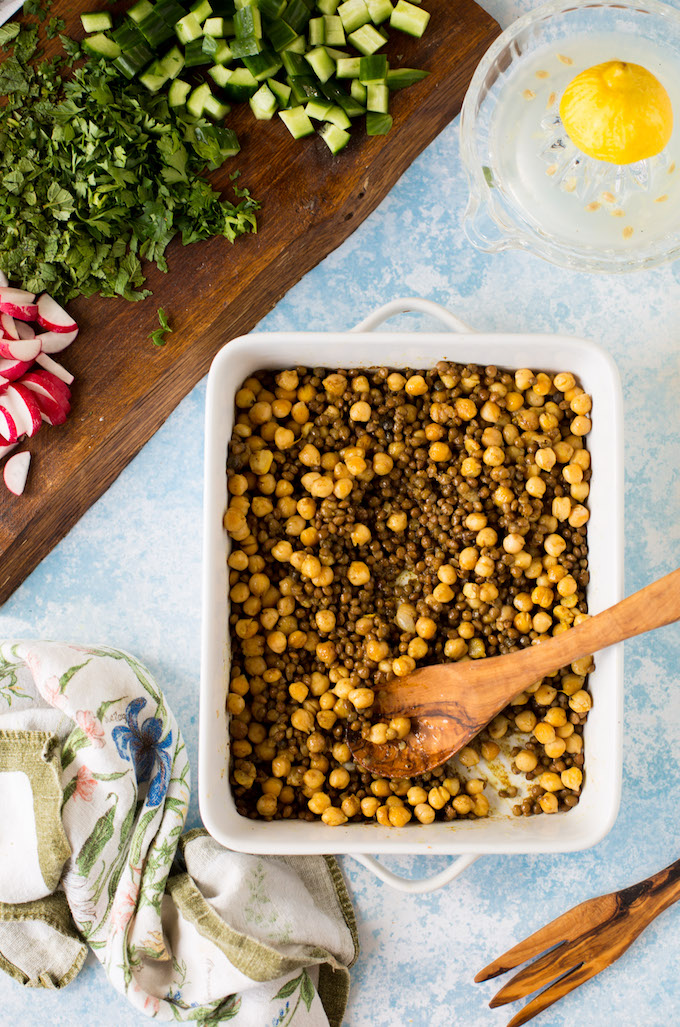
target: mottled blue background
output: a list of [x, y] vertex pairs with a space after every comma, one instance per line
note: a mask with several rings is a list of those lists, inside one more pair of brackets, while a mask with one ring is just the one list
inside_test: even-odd
[[[479, 330], [550, 331], [591, 337], [609, 349], [618, 363], [624, 387], [626, 438], [626, 590], [632, 591], [680, 563], [679, 395], [680, 264], [627, 277], [599, 277], [560, 270], [520, 252], [486, 257], [471, 248], [460, 229], [468, 191], [459, 161], [457, 120], [416, 161], [375, 213], [331, 257], [304, 278], [259, 326], [257, 330], [346, 329], [387, 299], [416, 294], [441, 302]], [[609, 837], [589, 852], [553, 857], [485, 857], [441, 893], [406, 897], [377, 882], [349, 858], [342, 860], [357, 912], [363, 952], [355, 969], [346, 1027], [502, 1027], [510, 1014], [486, 1008], [494, 986], [471, 984], [475, 971], [508, 946], [574, 903], [643, 878], [680, 856], [677, 803], [680, 797], [680, 630], [675, 626], [626, 645], [625, 763], [621, 814]], [[147, 663], [163, 686], [185, 732], [196, 781], [199, 660], [202, 439], [205, 384], [197, 386], [116, 482], [1, 609], [0, 634], [104, 642], [131, 650]], [[661, 916], [619, 962], [544, 1014], [539, 1023], [559, 1027], [573, 1024], [660, 1027], [680, 1023], [679, 953], [680, 911], [672, 909]], [[90, 958], [83, 972], [64, 993], [28, 992], [0, 976], [0, 1024], [105, 1025], [127, 1027], [147, 1022], [110, 988], [100, 967]], [[423, 876], [446, 865], [443, 857], [388, 859], [389, 865], [405, 874]], [[485, 5], [503, 26], [536, 5], [527, 0], [486, 0]], [[199, 823], [195, 795], [189, 827]]]

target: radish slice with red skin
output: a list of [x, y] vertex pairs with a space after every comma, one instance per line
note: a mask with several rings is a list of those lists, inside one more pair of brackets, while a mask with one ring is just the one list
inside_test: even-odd
[[77, 330], [78, 326], [70, 315], [47, 293], [43, 293], [38, 299], [37, 308], [37, 319], [39, 324], [51, 331], [59, 333], [70, 333]]
[[[36, 363], [46, 370], [53, 374], [68, 386], [72, 384], [74, 380], [74, 376], [69, 372], [60, 364], [45, 353], [40, 353], [36, 359]], [[2, 361], [0, 361], [0, 374], [5, 374], [2, 370]]]
[[42, 352], [49, 354], [60, 352], [66, 348], [74, 341], [78, 334], [77, 326], [73, 332], [49, 331], [41, 334], [35, 337], [40, 341]]
[[28, 474], [31, 458], [30, 452], [25, 450], [10, 457], [6, 462], [4, 467], [3, 476], [5, 484], [9, 491], [18, 496], [22, 494], [24, 490]]
[[32, 364], [27, 361], [18, 360], [15, 358], [10, 359], [0, 359], [0, 379], [11, 382], [18, 379], [31, 368]]
[[3, 395], [2, 405], [6, 406], [11, 399], [12, 403], [10, 410], [17, 426], [17, 431], [32, 437], [40, 429], [42, 422], [40, 410], [32, 393], [24, 386], [17, 383], [12, 383]]
[[[32, 392], [40, 409], [42, 414], [48, 414], [52, 421], [60, 415], [64, 415], [57, 422], [62, 424], [70, 410], [70, 395], [67, 386], [48, 372], [42, 371], [29, 372], [21, 378], [19, 384], [23, 385]], [[56, 407], [56, 411], [51, 408]]]
[[2, 461], [11, 451], [15, 449], [18, 443], [14, 443], [5, 445], [0, 441], [0, 461]]
[[19, 433], [13, 416], [10, 410], [0, 403], [0, 442], [7, 444], [12, 444], [16, 443], [19, 437]]
[[63, 424], [66, 420], [71, 408], [69, 403], [62, 405], [61, 400], [57, 400], [39, 391], [26, 383], [26, 388], [30, 389], [34, 396], [41, 413], [42, 420], [52, 426], [57, 426]]
[[35, 301], [35, 294], [24, 290], [4, 287], [0, 289], [0, 312], [4, 313], [24, 321], [33, 321], [38, 320], [39, 308]]
[[36, 333], [32, 326], [26, 322], [20, 321], [15, 323], [15, 328], [18, 335], [19, 339], [32, 339], [36, 337]]
[[48, 394], [61, 401], [63, 405], [69, 405], [71, 395], [69, 387], [62, 381], [50, 372], [40, 369], [36, 369], [29, 372], [21, 378], [21, 383], [27, 378], [29, 382], [39, 384]]
[[18, 339], [19, 337], [18, 331], [13, 318], [9, 314], [3, 313], [0, 316], [0, 327], [5, 338]]
[[38, 356], [41, 351], [41, 344], [37, 337], [26, 339], [0, 339], [0, 357], [8, 359], [14, 359], [28, 362], [32, 362]]

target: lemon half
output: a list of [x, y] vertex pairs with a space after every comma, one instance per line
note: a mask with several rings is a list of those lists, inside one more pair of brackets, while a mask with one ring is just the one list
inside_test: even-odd
[[568, 136], [579, 150], [595, 159], [616, 164], [628, 164], [649, 158], [661, 152], [672, 136], [673, 116], [671, 101], [664, 87], [653, 74], [640, 65], [614, 60], [588, 68], [575, 77], [567, 86], [560, 102], [559, 113]]

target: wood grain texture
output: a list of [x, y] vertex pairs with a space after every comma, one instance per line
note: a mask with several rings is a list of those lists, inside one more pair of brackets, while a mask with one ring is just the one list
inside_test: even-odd
[[492, 979], [530, 960], [536, 959], [513, 977], [494, 997], [488, 1005], [493, 1008], [515, 1001], [544, 988], [510, 1020], [507, 1027], [519, 1027], [617, 960], [648, 925], [662, 912], [680, 898], [680, 859], [649, 878], [616, 892], [590, 899], [569, 910], [496, 959], [475, 976], [476, 983]]
[[[176, 239], [168, 249], [169, 274], [149, 269], [148, 282], [154, 296], [137, 304], [91, 297], [68, 305], [82, 329], [76, 342], [63, 354], [63, 362], [75, 375], [72, 413], [67, 423], [58, 429], [45, 427], [28, 445], [34, 457], [25, 494], [17, 498], [0, 488], [0, 604], [4, 601], [105, 490], [208, 369], [215, 352], [228, 340], [249, 331], [305, 273], [347, 238], [385, 196], [413, 160], [457, 114], [476, 64], [501, 29], [473, 0], [427, 0], [432, 19], [427, 34], [419, 41], [395, 32], [385, 52], [401, 66], [425, 67], [431, 74], [420, 83], [393, 95], [394, 128], [387, 136], [368, 138], [358, 125], [347, 148], [334, 158], [320, 137], [295, 142], [279, 119], [256, 123], [247, 105], [236, 105], [227, 123], [238, 132], [243, 151], [210, 179], [228, 193], [230, 173], [239, 168], [240, 180], [262, 204], [257, 234], [240, 238], [233, 246], [221, 238], [183, 248]], [[147, 337], [157, 324], [156, 307], [165, 307], [175, 329], [164, 349], [153, 347]], [[72, 2], [57, 0], [49, 13], [66, 17], [68, 35], [83, 36]]]
[[421, 668], [402, 678], [393, 678], [376, 693], [377, 718], [407, 717], [411, 722], [411, 731], [402, 742], [374, 744], [355, 732], [347, 731], [347, 739], [355, 760], [376, 775], [405, 778], [430, 771], [445, 762], [472, 739], [526, 687], [576, 660], [624, 640], [680, 620], [680, 568], [558, 636], [546, 636], [544, 642], [508, 654], [466, 663], [440, 664]]

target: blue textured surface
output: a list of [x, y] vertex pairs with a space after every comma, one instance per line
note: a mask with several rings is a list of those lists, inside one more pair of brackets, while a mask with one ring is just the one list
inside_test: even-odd
[[[612, 351], [623, 379], [626, 425], [626, 590], [631, 592], [680, 563], [680, 484], [678, 432], [680, 384], [680, 264], [619, 279], [566, 272], [519, 252], [486, 257], [470, 248], [460, 228], [468, 190], [459, 162], [457, 121], [417, 160], [374, 214], [334, 254], [302, 280], [257, 329], [346, 329], [390, 297], [419, 294], [444, 304], [478, 330], [549, 331], [592, 337]], [[486, 1008], [494, 985], [472, 985], [474, 972], [510, 945], [578, 901], [639, 880], [680, 856], [677, 807], [680, 794], [680, 629], [676, 626], [626, 645], [625, 763], [621, 813], [610, 835], [591, 851], [563, 857], [484, 857], [448, 888], [432, 895], [408, 896], [393, 892], [348, 858], [342, 860], [359, 919], [362, 953], [355, 970], [346, 1027], [502, 1027], [511, 1013]], [[163, 686], [183, 728], [196, 775], [199, 658], [202, 438], [205, 385], [201, 382], [109, 490], [0, 611], [1, 635], [104, 642], [131, 650], [149, 665]], [[558, 1027], [574, 1024], [650, 1027], [680, 1023], [680, 982], [677, 972], [679, 911], [672, 909], [661, 916], [618, 963], [551, 1009], [537, 1023]], [[65, 993], [25, 992], [7, 978], [0, 979], [1, 1023], [116, 1026], [146, 1023], [109, 986], [100, 968], [91, 961]], [[445, 858], [404, 857], [387, 862], [406, 876], [424, 876], [446, 866]], [[503, 25], [535, 5], [528, 1], [489, 0], [484, 4]], [[199, 823], [195, 795], [188, 826]]]

